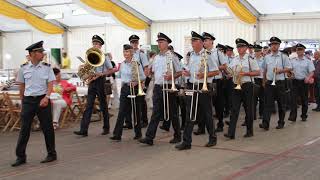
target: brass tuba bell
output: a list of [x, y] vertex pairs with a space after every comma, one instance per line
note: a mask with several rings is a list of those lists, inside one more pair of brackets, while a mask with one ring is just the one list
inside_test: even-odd
[[95, 75], [95, 68], [101, 66], [105, 62], [105, 58], [103, 58], [103, 54], [101, 50], [97, 48], [91, 48], [86, 51], [86, 59], [85, 64], [81, 65], [78, 70], [78, 74], [81, 80], [88, 84], [92, 81]]

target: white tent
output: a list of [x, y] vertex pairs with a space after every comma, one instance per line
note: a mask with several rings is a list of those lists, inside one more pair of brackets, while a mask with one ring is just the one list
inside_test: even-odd
[[0, 59], [3, 68], [16, 67], [24, 60], [25, 53], [24, 48], [28, 45], [39, 40], [45, 40], [45, 48], [63, 48], [68, 51], [73, 61], [73, 67], [77, 67], [79, 63], [75, 57], [84, 54], [85, 50], [90, 46], [91, 35], [98, 34], [104, 37], [106, 42], [105, 51], [113, 54], [114, 60], [118, 62], [122, 60], [121, 45], [128, 42], [128, 37], [133, 33], [139, 35], [141, 39], [141, 44], [155, 44], [156, 34], [163, 31], [173, 39], [173, 45], [178, 53], [185, 54], [189, 46], [188, 41], [191, 29], [199, 32], [206, 31], [212, 33], [216, 36], [217, 42], [225, 44], [234, 45], [234, 39], [238, 37], [244, 38], [251, 42], [267, 40], [271, 36], [275, 35], [285, 40], [291, 40], [304, 41], [309, 40], [316, 43], [320, 38], [320, 0], [314, 0], [301, 1], [293, 0], [271, 0], [267, 1], [247, 0], [238, 0], [248, 11], [257, 18], [257, 22], [253, 24], [249, 24], [239, 20], [225, 3], [219, 2], [216, 0], [140, 0], [136, 1], [128, 0], [110, 0], [115, 4], [147, 23], [149, 28], [142, 30], [136, 30], [126, 26], [110, 12], [103, 12], [87, 6], [80, 0], [6, 0], [6, 1], [59, 27], [65, 30], [63, 34], [49, 34], [41, 32], [24, 20], [16, 19], [5, 16], [0, 13]]

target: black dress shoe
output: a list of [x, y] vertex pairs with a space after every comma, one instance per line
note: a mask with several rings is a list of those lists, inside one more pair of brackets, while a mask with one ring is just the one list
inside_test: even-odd
[[169, 132], [169, 128], [163, 127], [165, 126], [160, 126], [159, 128], [165, 131]]
[[192, 133], [195, 135], [201, 135], [205, 134], [205, 131], [199, 131], [199, 130], [195, 132]]
[[123, 126], [123, 129], [133, 129], [133, 126], [131, 125], [127, 125], [127, 124]]
[[88, 135], [88, 133], [87, 132], [75, 131], [73, 133], [80, 136], [85, 137], [89, 136]]
[[191, 149], [191, 145], [188, 145], [184, 143], [182, 143], [177, 145], [174, 147], [178, 150], [186, 150]]
[[269, 127], [268, 127], [261, 123], [260, 125], [259, 123], [259, 128], [263, 129], [267, 131], [269, 130]]
[[121, 141], [121, 137], [113, 136], [109, 138], [112, 140], [117, 141]]
[[230, 126], [230, 121], [225, 121], [225, 124], [229, 126]]
[[223, 127], [219, 127], [214, 131], [218, 133], [219, 132], [223, 132]]
[[52, 162], [57, 160], [57, 156], [55, 155], [50, 155], [52, 156], [47, 156], [45, 159], [40, 162], [41, 163], [47, 163]]
[[242, 126], [246, 126], [246, 122], [244, 122], [240, 125]]
[[12, 167], [16, 167], [22, 165], [26, 163], [26, 159], [23, 159], [19, 158], [12, 164], [11, 165]]
[[103, 130], [101, 134], [101, 135], [105, 135], [109, 134], [109, 129], [103, 129]]
[[253, 137], [253, 133], [247, 133], [242, 137], [246, 138]]
[[284, 127], [284, 125], [279, 125], [275, 128], [278, 129], [283, 129]]
[[169, 141], [169, 143], [174, 144], [181, 142], [181, 137], [179, 138], [174, 137], [174, 138]]
[[235, 136], [234, 135], [224, 134], [225, 137], [231, 139], [235, 139]]
[[144, 139], [140, 139], [139, 142], [143, 144], [146, 144], [152, 146], [153, 144], [153, 140], [151, 140], [147, 138], [142, 138]]
[[289, 117], [288, 121], [295, 122], [297, 121], [294, 119], [290, 119]]
[[215, 140], [209, 140], [209, 141], [205, 146], [205, 147], [209, 147], [216, 146], [217, 142], [216, 138]]
[[135, 135], [133, 139], [136, 140], [140, 140], [142, 136], [143, 135]]
[[304, 122], [307, 121], [307, 118], [302, 118], [303, 123]]
[[320, 107], [318, 107], [311, 110], [314, 111], [319, 112], [320, 111]]

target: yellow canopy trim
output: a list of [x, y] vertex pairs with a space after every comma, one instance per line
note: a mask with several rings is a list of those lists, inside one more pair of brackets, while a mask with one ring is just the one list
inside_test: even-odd
[[251, 24], [255, 24], [257, 20], [257, 18], [238, 0], [216, 0], [221, 3], [225, 3], [229, 6], [228, 7], [233, 13], [236, 16], [241, 20], [247, 23]]
[[8, 17], [16, 19], [22, 19], [24, 20], [37, 29], [43, 32], [50, 34], [61, 34], [65, 31], [63, 29], [44, 20], [22, 9], [7, 2], [3, 0], [0, 0], [0, 14], [1, 14]]
[[134, 29], [142, 30], [148, 28], [148, 24], [142, 20], [132, 14], [114, 3], [108, 0], [81, 0], [81, 2], [92, 8], [96, 10], [107, 12], [111, 12], [118, 20], [127, 26]]

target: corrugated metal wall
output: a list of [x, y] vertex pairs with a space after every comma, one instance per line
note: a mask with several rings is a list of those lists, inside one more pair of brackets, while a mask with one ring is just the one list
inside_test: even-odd
[[260, 31], [259, 35], [261, 40], [267, 40], [272, 36], [277, 36], [282, 39], [320, 39], [320, 18], [316, 19], [317, 18], [313, 19], [303, 19], [281, 20], [261, 20], [260, 23]]

